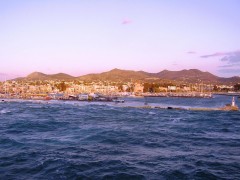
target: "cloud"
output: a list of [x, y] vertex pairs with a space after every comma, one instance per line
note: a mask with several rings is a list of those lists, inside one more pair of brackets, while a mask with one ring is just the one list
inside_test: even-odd
[[223, 68], [236, 67], [240, 67], [240, 63], [235, 63], [237, 64], [230, 64], [218, 66], [218, 67]]
[[240, 72], [240, 68], [235, 69], [237, 68], [226, 68], [228, 69], [223, 69], [217, 70], [222, 73], [227, 73], [232, 74], [230, 73], [234, 74], [238, 74], [239, 76]]
[[189, 51], [186, 53], [191, 54], [196, 54], [196, 52], [194, 51]]
[[234, 53], [230, 55], [225, 56], [219, 60], [223, 61], [221, 62], [226, 62], [230, 64], [234, 64], [240, 62], [240, 52], [235, 52], [237, 53]]
[[211, 57], [222, 56], [227, 55], [230, 53], [218, 52], [217, 53], [205, 55], [199, 56], [202, 58], [207, 58]]
[[218, 52], [211, 54], [203, 55], [199, 57], [204, 58], [208, 58], [215, 57], [219, 57], [219, 60], [225, 63], [224, 65], [218, 66], [218, 67], [222, 69], [217, 70], [221, 73], [234, 74], [240, 74], [240, 50], [235, 50], [237, 51], [222, 52]]
[[124, 25], [131, 24], [132, 22], [132, 21], [128, 19], [124, 19], [121, 24]]
[[223, 52], [218, 52], [211, 54], [203, 55], [199, 57], [203, 58], [215, 57], [224, 56], [233, 56], [237, 54], [240, 55], [240, 50], [235, 50], [237, 51]]
[[[225, 52], [219, 52], [212, 54], [200, 56], [203, 58], [215, 57], [219, 57], [220, 58], [219, 60], [226, 63], [226, 64], [218, 67], [223, 68], [230, 68], [239, 67], [240, 65], [240, 50], [235, 50], [237, 51]], [[233, 70], [234, 72], [238, 72], [234, 70], [236, 69], [230, 69]], [[222, 69], [221, 72], [224, 72]], [[226, 70], [227, 72], [227, 69]]]

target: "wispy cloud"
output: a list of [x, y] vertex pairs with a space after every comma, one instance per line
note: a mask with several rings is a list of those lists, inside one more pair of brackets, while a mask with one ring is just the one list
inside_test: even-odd
[[221, 68], [218, 71], [222, 73], [235, 74], [240, 74], [240, 50], [235, 50], [237, 51], [225, 52], [218, 52], [211, 54], [200, 56], [202, 58], [218, 57], [220, 58], [219, 60], [227, 64], [222, 65], [217, 67]]
[[131, 24], [132, 22], [132, 21], [128, 19], [124, 19], [121, 24], [124, 25]]
[[203, 55], [199, 57], [203, 58], [215, 57], [222, 56], [233, 56], [237, 54], [240, 54], [240, 50], [235, 50], [237, 51], [223, 52], [218, 52], [211, 54]]
[[205, 55], [199, 56], [202, 58], [207, 58], [211, 57], [222, 56], [227, 55], [230, 53], [218, 52], [217, 53]]
[[191, 54], [198, 54], [194, 51], [189, 51], [186, 53]]
[[230, 64], [234, 64], [240, 62], [240, 50], [239, 52], [233, 53], [229, 55], [225, 56], [220, 59], [221, 61], [226, 62]]
[[219, 72], [224, 73], [231, 74], [235, 74], [240, 75], [240, 68], [228, 68], [226, 69], [222, 69], [218, 70]]
[[237, 67], [240, 67], [240, 63], [235, 63], [237, 64], [230, 64], [218, 66], [218, 67], [223, 68]]

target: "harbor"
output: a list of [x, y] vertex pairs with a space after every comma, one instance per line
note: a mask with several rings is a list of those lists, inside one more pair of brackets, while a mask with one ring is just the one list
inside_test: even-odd
[[178, 110], [201, 111], [239, 111], [238, 102], [239, 104], [239, 99], [234, 97], [229, 98], [229, 96], [222, 96], [216, 95], [211, 98], [194, 98], [158, 97], [155, 96], [154, 98], [150, 97], [139, 98], [133, 97], [125, 97], [109, 96], [105, 96], [93, 94], [89, 95], [86, 94], [78, 96], [72, 96], [65, 98], [61, 96], [57, 96], [55, 97], [51, 96], [47, 96], [47, 98], [30, 98], [26, 99], [12, 98], [2, 98], [0, 102], [15, 102], [13, 101], [22, 102], [26, 102], [28, 101], [33, 102], [37, 102], [43, 104], [51, 104], [60, 103], [58, 104], [65, 103], [70, 104], [72, 103], [78, 105], [84, 105], [87, 101], [87, 104], [97, 104], [99, 103], [114, 106], [115, 103], [117, 107], [128, 108], [148, 109], [171, 110]]
[[[225, 168], [224, 175], [236, 168], [238, 161], [238, 148], [240, 144], [239, 133], [240, 123], [239, 119], [240, 111], [227, 111], [217, 110], [213, 108], [222, 107], [227, 103], [231, 104], [232, 97], [226, 96], [215, 96], [211, 98], [175, 98], [171, 97], [147, 98], [148, 105], [144, 106], [145, 98], [126, 97], [124, 103], [86, 101], [40, 100], [6, 99], [6, 102], [0, 103], [0, 108], [1, 156], [0, 165], [6, 176], [0, 179], [8, 179], [7, 171], [19, 177], [42, 179], [55, 179], [60, 179], [65, 172], [72, 173], [65, 179], [70, 179], [79, 173], [88, 174], [91, 180], [92, 173], [112, 170], [112, 172], [119, 171], [116, 167], [124, 172], [133, 170], [142, 173], [142, 163], [146, 164], [146, 180], [151, 174], [153, 179], [159, 179], [157, 172], [162, 170], [158, 165], [165, 164], [169, 165], [162, 171], [169, 172], [169, 166], [173, 169], [177, 166], [184, 167], [195, 166], [198, 174], [200, 169], [206, 168], [205, 163], [210, 163], [212, 167], [206, 166], [215, 173], [216, 168]], [[225, 179], [235, 179], [239, 173], [237, 169], [235, 174], [225, 175]], [[92, 179], [103, 179], [107, 177], [96, 176]], [[224, 176], [220, 174], [216, 179], [220, 179]], [[220, 159], [217, 163], [213, 163], [215, 159]], [[235, 99], [238, 106], [240, 101]], [[156, 164], [155, 169], [151, 164]], [[133, 169], [132, 164], [137, 164]], [[10, 179], [16, 179], [12, 175]], [[195, 108], [193, 111], [188, 108]]]
[[50, 99], [57, 100], [69, 100], [90, 101], [111, 101], [124, 97], [135, 97], [140, 98], [157, 97], [155, 98], [163, 97], [168, 98], [166, 97], [172, 98], [170, 97], [181, 98], [213, 98], [213, 94], [211, 93], [192, 92], [188, 92], [182, 93], [184, 92], [175, 93], [171, 92], [159, 93], [123, 93], [119, 92], [121, 93], [114, 92], [116, 93], [80, 93], [76, 94], [62, 93], [4, 93], [0, 94], [0, 98], [13, 99], [29, 99], [48, 100], [52, 100]]

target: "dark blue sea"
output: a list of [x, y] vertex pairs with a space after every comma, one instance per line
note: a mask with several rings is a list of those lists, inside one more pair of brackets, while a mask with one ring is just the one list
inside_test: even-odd
[[[8, 100], [0, 103], [0, 179], [93, 179], [240, 179], [240, 112], [175, 110], [171, 109], [137, 108], [143, 105], [169, 107], [207, 107], [211, 108], [224, 106], [232, 101], [230, 96], [216, 96], [212, 99], [188, 98], [126, 98], [124, 103], [118, 104], [111, 102], [96, 102], [52, 101], [38, 101]], [[236, 98], [236, 104], [240, 105], [240, 100]]]

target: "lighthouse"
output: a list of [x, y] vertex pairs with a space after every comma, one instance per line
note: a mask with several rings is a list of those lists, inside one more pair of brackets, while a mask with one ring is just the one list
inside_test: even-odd
[[235, 107], [235, 100], [233, 96], [232, 101], [232, 106]]

